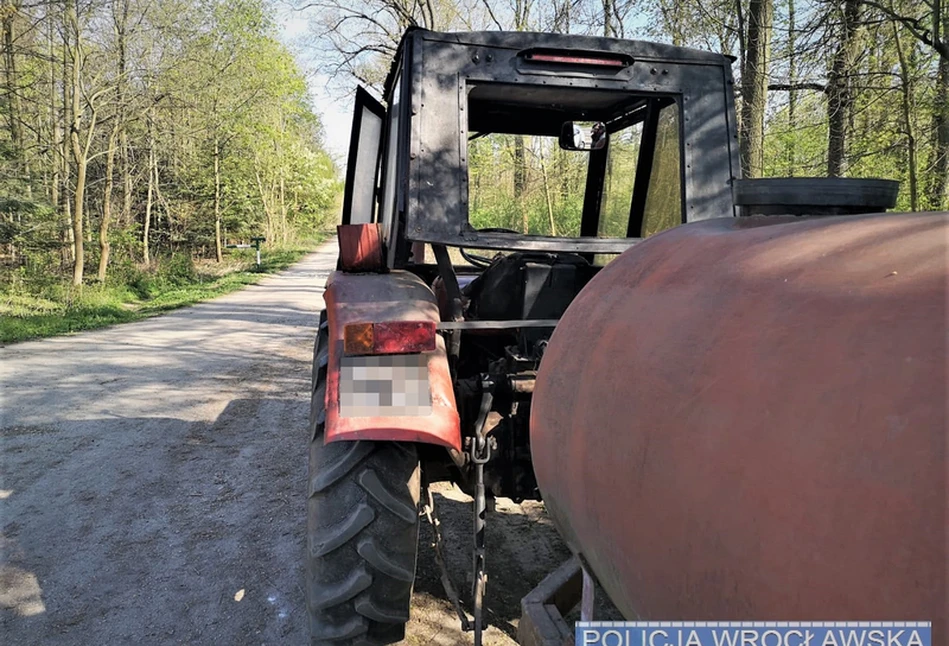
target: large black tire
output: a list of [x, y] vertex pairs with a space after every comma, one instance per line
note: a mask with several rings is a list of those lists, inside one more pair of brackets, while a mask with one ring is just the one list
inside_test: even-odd
[[389, 644], [404, 639], [415, 573], [418, 540], [419, 460], [414, 443], [357, 441], [323, 444], [325, 416], [325, 393], [328, 357], [328, 332], [324, 314], [314, 350], [310, 428], [306, 593], [311, 643], [335, 646]]

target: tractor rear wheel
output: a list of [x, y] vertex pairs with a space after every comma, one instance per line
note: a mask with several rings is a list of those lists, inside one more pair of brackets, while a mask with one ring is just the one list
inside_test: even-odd
[[323, 443], [325, 419], [325, 394], [328, 358], [328, 330], [324, 313], [314, 352], [310, 427], [306, 593], [311, 643], [335, 646], [390, 644], [404, 638], [414, 580], [418, 540], [419, 461], [415, 445], [408, 443], [360, 441]]

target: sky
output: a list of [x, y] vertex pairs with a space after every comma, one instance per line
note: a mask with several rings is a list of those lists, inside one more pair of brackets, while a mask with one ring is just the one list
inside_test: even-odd
[[323, 126], [325, 142], [328, 152], [333, 156], [342, 172], [345, 166], [352, 123], [352, 92], [348, 93], [338, 89], [332, 91], [328, 88], [329, 80], [325, 75], [316, 73], [307, 51], [308, 21], [302, 14], [291, 9], [281, 8], [278, 12], [277, 19], [281, 32], [281, 38], [296, 56], [299, 65], [306, 75], [314, 109], [319, 114]]

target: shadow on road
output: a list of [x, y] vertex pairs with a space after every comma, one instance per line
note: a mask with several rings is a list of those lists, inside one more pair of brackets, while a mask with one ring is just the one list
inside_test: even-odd
[[[516, 639], [516, 627], [520, 614], [520, 600], [546, 576], [571, 556], [540, 503], [531, 501], [518, 504], [506, 499], [500, 499], [494, 512], [488, 513], [486, 539], [488, 580], [484, 614], [487, 624], [500, 630], [512, 639]], [[432, 486], [441, 491], [434, 494], [436, 508], [441, 521], [444, 552], [452, 581], [459, 592], [465, 612], [471, 613], [472, 551], [474, 543], [471, 499], [445, 482]], [[415, 590], [440, 601], [447, 612], [452, 611], [440, 580], [440, 572], [434, 557], [432, 529], [423, 518], [420, 530], [420, 549]], [[455, 619], [447, 624], [457, 631], [459, 621]]]
[[[213, 423], [196, 423], [167, 418], [110, 418], [58, 425], [3, 429], [0, 514], [2, 529], [0, 561], [0, 642], [23, 644], [129, 643], [143, 639], [152, 643], [304, 643], [302, 569], [305, 477], [305, 409], [296, 401], [277, 399], [233, 400]], [[274, 415], [288, 423], [279, 433], [268, 432]], [[237, 590], [245, 590], [241, 601], [234, 601]]]
[[[303, 583], [303, 548], [305, 539], [306, 437], [305, 407], [297, 400], [264, 398], [233, 400], [213, 423], [190, 422], [164, 417], [109, 418], [59, 425], [14, 427], [3, 430], [0, 517], [2, 524], [0, 631], [6, 643], [69, 644], [149, 642], [205, 644], [306, 643]], [[506, 636], [506, 640], [486, 638], [486, 643], [508, 643], [515, 638], [521, 598], [569, 555], [539, 503], [514, 504], [502, 499], [488, 519], [488, 584], [485, 621]], [[421, 520], [415, 600], [406, 644], [468, 644], [472, 636], [462, 634], [440, 582], [428, 524]], [[450, 572], [470, 614], [471, 507], [467, 497], [443, 482], [434, 486]]]

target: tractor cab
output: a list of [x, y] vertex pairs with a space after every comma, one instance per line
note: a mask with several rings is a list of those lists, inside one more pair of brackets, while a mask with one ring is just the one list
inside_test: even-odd
[[453, 368], [487, 369], [483, 356], [465, 357], [460, 337], [514, 335], [520, 357], [539, 357], [538, 343], [546, 339], [571, 300], [612, 258], [651, 235], [686, 222], [735, 215], [732, 181], [740, 175], [729, 57], [660, 44], [602, 38], [529, 33], [438, 33], [412, 28], [404, 36], [384, 87], [385, 106], [360, 87], [357, 93], [343, 212], [342, 225], [373, 224], [379, 243], [379, 268], [412, 271], [435, 291], [442, 323], [452, 322]]
[[[465, 249], [576, 253], [587, 257], [616, 255], [649, 235], [683, 222], [734, 215], [731, 181], [739, 176], [730, 62], [726, 56], [658, 44], [591, 37], [495, 32], [448, 34], [415, 29], [406, 33], [385, 85], [385, 107], [363, 90], [358, 91], [342, 224], [379, 223], [389, 269], [425, 262], [413, 249], [414, 242]], [[513, 216], [524, 204], [494, 204], [495, 212], [484, 206], [486, 165], [510, 164], [511, 201], [523, 198], [524, 164], [532, 157], [547, 172], [556, 164], [579, 170], [568, 183], [545, 187], [548, 197], [543, 219]], [[491, 153], [511, 151], [509, 160]], [[592, 129], [600, 130], [594, 146]]]

